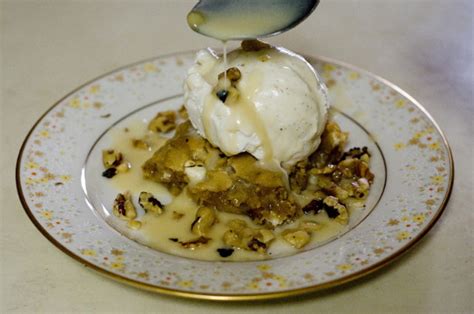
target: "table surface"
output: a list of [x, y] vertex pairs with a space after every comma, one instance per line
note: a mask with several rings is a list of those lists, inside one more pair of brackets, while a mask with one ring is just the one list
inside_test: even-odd
[[162, 54], [218, 45], [215, 41], [199, 36], [187, 28], [184, 17], [195, 1], [181, 0], [127, 1], [64, 1], [0, 1], [1, 63], [1, 195], [0, 279], [1, 285], [0, 312], [108, 312], [219, 313], [249, 310], [256, 313], [373, 312], [473, 312], [473, 177], [473, 147], [472, 142], [474, 110], [473, 95], [473, 28], [474, 1], [465, 0], [385, 0], [341, 0], [323, 1], [313, 15], [295, 29], [269, 41], [302, 53], [323, 55], [357, 65], [390, 80], [419, 100], [434, 117], [445, 132], [452, 147], [457, 171], [452, 196], [445, 212], [435, 227], [418, 245], [402, 258], [382, 270], [355, 282], [327, 291], [272, 302], [222, 303], [181, 299], [154, 294], [123, 285], [98, 275], [59, 251], [39, 233], [24, 213], [16, 194], [14, 171], [19, 148], [30, 127], [55, 101], [84, 82], [125, 64]]

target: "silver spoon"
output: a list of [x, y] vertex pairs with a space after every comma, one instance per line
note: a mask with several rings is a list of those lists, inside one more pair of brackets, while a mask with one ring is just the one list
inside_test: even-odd
[[203, 35], [226, 41], [227, 40], [237, 40], [252, 39], [276, 35], [286, 31], [296, 26], [312, 13], [315, 8], [319, 4], [319, 0], [200, 0], [194, 7], [188, 15], [187, 20], [190, 27], [195, 31]]

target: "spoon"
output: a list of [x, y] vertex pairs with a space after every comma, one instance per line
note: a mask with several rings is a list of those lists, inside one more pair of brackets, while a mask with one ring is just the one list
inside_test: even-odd
[[279, 34], [293, 28], [310, 15], [319, 3], [319, 0], [200, 0], [194, 7], [188, 15], [187, 20], [190, 27], [195, 31], [203, 35], [224, 41], [231, 40], [235, 40], [254, 39], [263, 37], [267, 37]]

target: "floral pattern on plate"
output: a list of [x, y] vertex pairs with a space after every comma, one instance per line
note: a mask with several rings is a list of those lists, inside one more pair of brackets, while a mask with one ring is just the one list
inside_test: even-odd
[[189, 52], [165, 56], [127, 66], [87, 83], [62, 99], [43, 115], [27, 136], [19, 155], [17, 167], [17, 186], [23, 206], [33, 222], [46, 237], [62, 250], [79, 261], [117, 280], [150, 290], [175, 295], [208, 299], [233, 300], [281, 297], [330, 287], [359, 277], [381, 267], [408, 249], [430, 229], [444, 209], [451, 190], [454, 170], [450, 149], [443, 135], [431, 117], [414, 99], [392, 84], [362, 70], [322, 58], [307, 58], [318, 70], [328, 87], [332, 105], [364, 126], [378, 144], [386, 159], [387, 171], [386, 189], [376, 207], [359, 225], [341, 237], [323, 246], [291, 256], [271, 260], [252, 262], [209, 262], [193, 260], [170, 255], [147, 248], [119, 234], [90, 209], [81, 186], [81, 171], [88, 152], [100, 135], [117, 121], [131, 112], [159, 100], [181, 94], [184, 75], [194, 59], [194, 53]]

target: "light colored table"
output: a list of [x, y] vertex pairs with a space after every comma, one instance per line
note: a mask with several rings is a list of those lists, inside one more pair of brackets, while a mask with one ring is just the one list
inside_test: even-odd
[[457, 172], [452, 197], [447, 209], [437, 225], [416, 248], [392, 265], [359, 281], [325, 292], [290, 299], [267, 302], [228, 304], [177, 299], [141, 291], [109, 280], [84, 267], [55, 248], [35, 228], [24, 213], [18, 200], [14, 183], [14, 170], [17, 153], [24, 136], [39, 116], [63, 95], [88, 80], [122, 65], [160, 54], [217, 45], [214, 41], [198, 36], [187, 28], [183, 18], [194, 2], [186, 0], [122, 1], [1, 1], [1, 132], [1, 234], [0, 241], [1, 289], [0, 312], [108, 312], [218, 313], [250, 311], [258, 313], [373, 312], [474, 312], [473, 297], [473, 140], [473, 29], [474, 1], [464, 0], [325, 0], [308, 20], [291, 32], [272, 39], [273, 43], [304, 53], [324, 55], [354, 64], [387, 78], [408, 91], [427, 108], [445, 131], [453, 148]]

